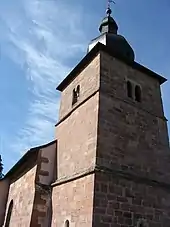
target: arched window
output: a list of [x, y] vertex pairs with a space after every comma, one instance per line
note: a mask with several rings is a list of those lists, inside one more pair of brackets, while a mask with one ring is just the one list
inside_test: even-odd
[[146, 221], [147, 220], [141, 219], [139, 221], [138, 219], [137, 226], [138, 227], [148, 227], [148, 225]]
[[11, 216], [13, 208], [13, 200], [10, 201], [12, 202], [10, 202], [7, 214], [6, 220], [5, 227], [9, 227], [10, 225]]
[[69, 220], [66, 220], [65, 222], [65, 226], [63, 227], [70, 227], [70, 225]]
[[73, 105], [77, 102], [77, 98], [76, 91], [74, 88], [72, 98], [72, 105]]
[[80, 97], [80, 85], [78, 85], [76, 89], [73, 90], [72, 101], [72, 105], [73, 105], [77, 102], [79, 97]]
[[127, 95], [129, 98], [133, 98], [132, 89], [132, 83], [129, 81], [127, 81]]
[[141, 102], [141, 90], [140, 86], [136, 85], [135, 88], [135, 99], [137, 102]]
[[80, 93], [80, 85], [78, 85], [77, 88], [77, 96], [79, 99]]

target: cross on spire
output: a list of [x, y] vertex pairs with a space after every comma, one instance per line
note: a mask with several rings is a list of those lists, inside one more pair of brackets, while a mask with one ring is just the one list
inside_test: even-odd
[[114, 2], [116, 1], [111, 0], [107, 0], [107, 8], [106, 13], [109, 17], [110, 16], [112, 12], [111, 7], [111, 3], [117, 4]]

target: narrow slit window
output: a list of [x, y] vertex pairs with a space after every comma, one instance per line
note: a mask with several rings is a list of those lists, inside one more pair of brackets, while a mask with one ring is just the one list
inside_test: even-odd
[[65, 223], [65, 227], [70, 227], [70, 225], [69, 220], [66, 220]]
[[80, 96], [80, 85], [78, 85], [77, 88], [76, 87], [73, 91], [72, 98], [72, 105], [74, 105], [78, 100]]
[[78, 85], [77, 88], [77, 98], [79, 98], [80, 94], [80, 85]]
[[135, 98], [137, 102], [141, 102], [141, 90], [140, 86], [136, 85], [135, 90]]
[[73, 91], [73, 93], [72, 97], [73, 95], [72, 100], [72, 105], [74, 105], [77, 101], [77, 96], [75, 88]]
[[129, 81], [127, 81], [127, 96], [130, 98], [134, 97], [132, 95], [132, 83]]
[[7, 214], [6, 220], [5, 227], [9, 227], [12, 213], [13, 207], [13, 200], [10, 201], [12, 202], [10, 202]]

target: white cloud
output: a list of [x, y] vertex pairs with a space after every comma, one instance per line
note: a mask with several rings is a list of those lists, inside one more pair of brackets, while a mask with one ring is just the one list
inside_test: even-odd
[[59, 100], [55, 90], [57, 85], [66, 75], [70, 69], [66, 62], [77, 54], [81, 53], [86, 49], [87, 41], [81, 27], [82, 16], [83, 14], [81, 8], [77, 9], [75, 5], [63, 3], [63, 1], [31, 0], [18, 0], [20, 3], [20, 8], [15, 7], [9, 11], [2, 12], [1, 17], [6, 28], [6, 35], [3, 37], [11, 44], [10, 49], [7, 50], [8, 55], [20, 66], [25, 69], [28, 82], [31, 84], [30, 90], [32, 93], [34, 98], [31, 102], [28, 111], [27, 120], [24, 126], [20, 130], [17, 135], [16, 141], [13, 145], [13, 149], [22, 152], [28, 149], [29, 147], [44, 143], [53, 138], [54, 132], [54, 125], [57, 120], [57, 115], [59, 107]]

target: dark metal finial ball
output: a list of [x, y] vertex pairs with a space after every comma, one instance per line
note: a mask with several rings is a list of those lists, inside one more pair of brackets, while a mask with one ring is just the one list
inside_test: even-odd
[[106, 14], [110, 16], [112, 12], [112, 11], [109, 7], [106, 11]]

